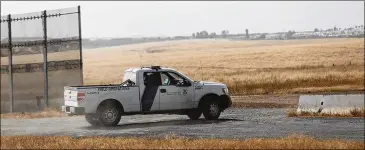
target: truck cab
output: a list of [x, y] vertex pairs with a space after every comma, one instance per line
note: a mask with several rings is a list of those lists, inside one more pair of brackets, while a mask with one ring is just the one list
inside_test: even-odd
[[145, 114], [175, 114], [188, 115], [190, 119], [196, 120], [203, 114], [206, 119], [217, 119], [223, 110], [231, 106], [231, 100], [228, 91], [227, 86], [221, 83], [199, 81], [195, 81], [183, 74], [171, 68], [162, 68], [159, 66], [149, 66], [151, 67], [132, 68], [125, 70], [122, 84], [112, 85], [71, 86], [65, 87], [65, 105], [62, 107], [63, 111], [69, 114], [85, 114], [86, 120], [93, 125], [117, 125], [122, 115]]

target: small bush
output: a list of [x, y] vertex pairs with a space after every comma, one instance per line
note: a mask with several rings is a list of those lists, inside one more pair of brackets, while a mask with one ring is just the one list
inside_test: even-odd
[[67, 115], [61, 111], [57, 109], [51, 108], [46, 108], [45, 110], [37, 112], [21, 112], [9, 113], [1, 114], [1, 118], [9, 118], [20, 119], [37, 118], [41, 118], [58, 117], [62, 117]]
[[298, 113], [296, 110], [292, 109], [288, 110], [287, 112], [287, 116], [290, 117], [365, 117], [365, 113], [364, 108], [354, 108], [349, 111], [349, 113], [320, 113], [316, 112], [302, 111]]

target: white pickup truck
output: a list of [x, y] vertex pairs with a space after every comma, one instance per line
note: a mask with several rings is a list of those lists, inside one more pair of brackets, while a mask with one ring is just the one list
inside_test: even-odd
[[162, 68], [159, 66], [152, 66], [150, 67], [132, 68], [126, 70], [124, 74], [123, 83], [115, 85], [100, 85], [78, 86], [68, 86], [64, 87], [64, 104], [62, 107], [62, 111], [70, 115], [80, 115], [84, 114], [86, 119], [91, 125], [114, 126], [118, 124], [122, 115], [147, 114], [175, 114], [186, 115], [191, 119], [196, 121], [203, 113], [204, 119], [213, 120], [218, 119], [222, 111], [231, 106], [232, 102], [226, 85], [219, 83], [212, 82], [194, 81], [173, 69], [169, 68]]

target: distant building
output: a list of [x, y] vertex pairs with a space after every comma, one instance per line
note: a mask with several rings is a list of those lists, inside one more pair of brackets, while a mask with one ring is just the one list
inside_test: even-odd
[[285, 34], [281, 33], [270, 33], [272, 34], [267, 34], [265, 37], [266, 40], [277, 40], [286, 39]]

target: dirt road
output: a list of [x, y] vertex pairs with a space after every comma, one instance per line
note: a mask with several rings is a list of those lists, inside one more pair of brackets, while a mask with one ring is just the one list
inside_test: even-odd
[[364, 140], [364, 118], [288, 118], [285, 114], [285, 109], [279, 108], [251, 109], [244, 109], [232, 108], [223, 112], [219, 120], [215, 121], [204, 120], [201, 116], [200, 120], [190, 121], [187, 116], [173, 115], [145, 115], [123, 116], [120, 124], [116, 127], [92, 127], [86, 122], [83, 116], [55, 118], [27, 119], [18, 120], [14, 119], [1, 119], [1, 136], [14, 135], [61, 135], [84, 136], [143, 136], [162, 137], [168, 135], [185, 136], [183, 137], [228, 138], [280, 137], [292, 134], [302, 134], [319, 138], [330, 138], [351, 139]]

